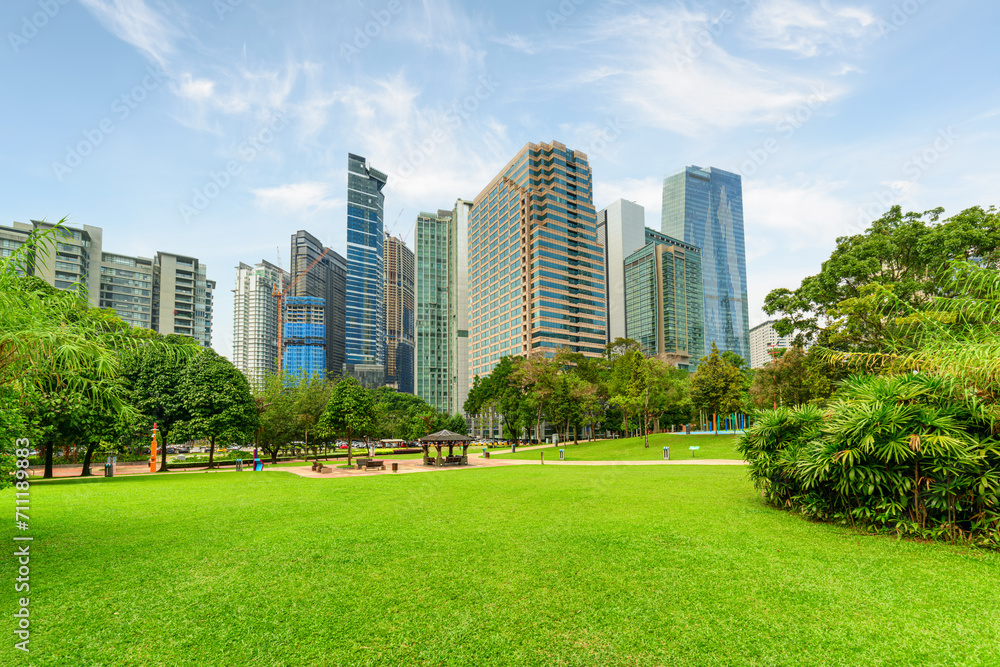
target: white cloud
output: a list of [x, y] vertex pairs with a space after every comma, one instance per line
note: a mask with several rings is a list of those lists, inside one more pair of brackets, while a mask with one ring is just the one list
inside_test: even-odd
[[344, 205], [344, 201], [331, 197], [332, 184], [314, 181], [304, 182], [287, 184], [275, 187], [254, 189], [255, 203], [261, 209], [272, 210], [276, 209], [299, 213], [313, 213], [333, 209]]
[[834, 7], [826, 0], [819, 2], [805, 2], [801, 0], [764, 0], [756, 5], [748, 20], [744, 33], [753, 44], [759, 47], [790, 51], [800, 56], [809, 57], [830, 53], [840, 53], [852, 51], [863, 39], [874, 37], [877, 30], [877, 17], [868, 9], [854, 6]]
[[744, 181], [744, 209], [747, 213], [745, 233], [747, 237], [759, 234], [766, 234], [774, 244], [784, 251], [793, 251], [805, 248], [831, 248], [837, 237], [853, 232], [857, 221], [857, 208], [853, 201], [838, 194], [847, 184], [843, 182], [799, 177], [794, 183], [781, 178], [770, 182]]
[[631, 13], [601, 17], [573, 43], [562, 47], [584, 53], [565, 87], [575, 91], [589, 86], [593, 92], [585, 94], [596, 106], [620, 110], [626, 121], [642, 126], [700, 137], [721, 129], [775, 124], [790, 111], [806, 103], [816, 88], [826, 88], [832, 99], [841, 96], [846, 89], [815, 76], [802, 75], [763, 66], [731, 54], [719, 44], [719, 40], [732, 24], [714, 20], [706, 14], [681, 8], [645, 7]]
[[147, 6], [143, 0], [81, 0], [81, 4], [91, 12], [105, 28], [124, 41], [136, 47], [161, 66], [165, 68], [169, 56], [175, 52], [174, 42], [181, 35], [180, 31], [163, 16]]

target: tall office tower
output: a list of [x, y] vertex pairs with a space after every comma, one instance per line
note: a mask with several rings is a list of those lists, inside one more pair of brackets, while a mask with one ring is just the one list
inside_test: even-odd
[[624, 259], [624, 278], [626, 337], [638, 341], [645, 355], [658, 357], [681, 368], [693, 370], [704, 349], [704, 328], [701, 254], [700, 249], [646, 228], [644, 236], [647, 244]]
[[604, 248], [605, 282], [607, 286], [607, 338], [609, 342], [626, 336], [624, 259], [629, 255], [645, 245], [645, 220], [643, 207], [627, 200], [619, 199], [597, 213], [597, 220], [599, 240]]
[[540, 354], [551, 356], [563, 346], [592, 358], [603, 354], [606, 334], [604, 251], [599, 242], [595, 210], [592, 201], [592, 178], [586, 155], [556, 142], [548, 144], [527, 144], [476, 198], [469, 217], [470, 372], [474, 375], [487, 376], [502, 356]]
[[[301, 339], [295, 335], [284, 340], [284, 346], [307, 346], [314, 348], [321, 343], [316, 340], [319, 330], [310, 327], [322, 325], [323, 370], [318, 373], [323, 376], [342, 376], [345, 361], [346, 291], [346, 262], [343, 257], [323, 245], [315, 236], [301, 229], [291, 236], [290, 286], [288, 298], [307, 297], [321, 301], [295, 302], [294, 316], [290, 318], [288, 307], [294, 303], [286, 298], [285, 324], [310, 324], [309, 335]], [[314, 374], [316, 349], [311, 349], [308, 355], [309, 375]], [[289, 367], [286, 363], [285, 371], [298, 376], [304, 370], [299, 366]], [[291, 331], [303, 333], [308, 329], [296, 326]], [[298, 350], [292, 357], [303, 358], [304, 350]]]
[[280, 268], [265, 260], [253, 266], [242, 263], [238, 264], [234, 297], [234, 320], [232, 357], [234, 365], [245, 375], [253, 386], [261, 388], [266, 377], [278, 371], [278, 329], [282, 324], [275, 292], [280, 292], [289, 281], [287, 274]]
[[368, 166], [365, 158], [349, 153], [348, 160], [347, 244], [346, 359], [350, 373], [369, 386], [383, 385], [386, 359], [383, 282], [384, 278], [383, 217], [384, 196], [382, 190], [388, 180], [386, 175]]
[[149, 258], [128, 256], [103, 252], [101, 253], [99, 307], [112, 309], [124, 321], [136, 327], [152, 329], [154, 268], [153, 260]]
[[449, 411], [449, 340], [448, 335], [449, 289], [448, 260], [450, 216], [447, 211], [438, 211], [437, 215], [429, 213], [421, 213], [417, 216], [415, 233], [416, 263], [416, 394], [439, 412]]
[[384, 297], [387, 338], [386, 373], [386, 384], [404, 393], [414, 394], [414, 355], [415, 335], [414, 254], [401, 239], [386, 236], [384, 250]]
[[323, 297], [293, 296], [285, 298], [284, 309], [283, 336], [283, 373], [296, 378], [304, 376], [322, 378], [326, 376], [327, 350], [327, 327], [325, 323], [327, 316], [326, 301]]
[[741, 176], [719, 169], [690, 166], [664, 180], [661, 230], [664, 234], [700, 248], [702, 253], [703, 285], [705, 328], [705, 355], [716, 344], [720, 352], [728, 350], [740, 355], [746, 360], [750, 359], [744, 223]]
[[458, 199], [450, 214], [448, 237], [448, 342], [449, 402], [447, 412], [452, 415], [464, 413], [464, 405], [467, 399], [471, 380], [469, 373], [469, 340], [468, 239], [469, 217], [473, 206], [472, 202]]
[[750, 368], [761, 368], [772, 361], [774, 352], [792, 347], [793, 336], [779, 336], [773, 327], [775, 320], [769, 320], [750, 329], [749, 335], [750, 347]]
[[206, 278], [206, 267], [195, 258], [171, 253], [157, 252], [154, 262], [153, 283], [154, 306], [152, 315], [152, 328], [162, 334], [177, 334], [192, 337], [207, 348], [211, 346], [212, 309], [216, 282]]

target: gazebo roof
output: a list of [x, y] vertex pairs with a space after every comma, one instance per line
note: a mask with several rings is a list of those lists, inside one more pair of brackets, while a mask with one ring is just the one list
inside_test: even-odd
[[462, 442], [471, 441], [472, 438], [446, 430], [441, 431], [428, 435], [419, 439], [422, 442]]

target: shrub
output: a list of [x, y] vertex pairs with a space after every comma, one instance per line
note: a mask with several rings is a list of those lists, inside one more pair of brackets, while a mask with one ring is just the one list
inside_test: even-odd
[[750, 477], [768, 502], [820, 520], [840, 522], [868, 530], [928, 538], [966, 539], [982, 546], [1000, 547], [1000, 512], [997, 505], [1000, 486], [1000, 442], [993, 436], [990, 415], [980, 398], [953, 379], [924, 373], [878, 377], [856, 376], [846, 379], [827, 412], [811, 407], [765, 411], [741, 439], [738, 446], [749, 464]]

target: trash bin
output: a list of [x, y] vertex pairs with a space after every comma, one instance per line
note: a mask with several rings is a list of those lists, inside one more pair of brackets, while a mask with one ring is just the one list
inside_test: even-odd
[[670, 460], [670, 448], [668, 447], [663, 447], [663, 456], [664, 460]]
[[559, 450], [559, 456], [560, 460], [565, 460], [565, 450], [561, 448]]
[[398, 471], [398, 462], [394, 461], [393, 461], [391, 465], [392, 471], [394, 473]]

